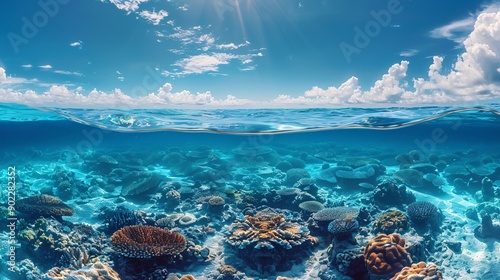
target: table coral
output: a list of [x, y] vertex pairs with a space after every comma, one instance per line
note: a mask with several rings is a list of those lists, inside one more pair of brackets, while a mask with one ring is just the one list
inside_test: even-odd
[[400, 271], [404, 267], [410, 265], [411, 259], [404, 247], [406, 241], [398, 234], [381, 234], [369, 241], [364, 250], [364, 254], [365, 264], [369, 272], [374, 275], [381, 276], [385, 276], [389, 277]]
[[37, 195], [18, 200], [16, 204], [16, 210], [20, 212], [32, 215], [36, 215], [46, 217], [53, 216], [57, 217], [66, 216], [71, 216], [74, 214], [74, 210], [70, 207], [57, 198], [49, 195], [41, 194], [43, 195]]
[[186, 239], [180, 234], [152, 226], [145, 226], [139, 225], [137, 226], [127, 226], [115, 232], [111, 238], [111, 242], [115, 250], [122, 255], [133, 258], [148, 258], [165, 255], [175, 255], [183, 251], [186, 246]]

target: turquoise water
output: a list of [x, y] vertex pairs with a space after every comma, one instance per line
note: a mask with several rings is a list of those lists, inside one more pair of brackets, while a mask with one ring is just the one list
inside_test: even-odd
[[[123, 279], [166, 279], [167, 273], [190, 274], [197, 279], [275, 279], [280, 276], [296, 279], [367, 279], [376, 275], [366, 264], [362, 251], [379, 233], [375, 222], [385, 213], [395, 209], [408, 217], [409, 225], [392, 231], [406, 240], [408, 254], [412, 259], [408, 264], [422, 262], [437, 264], [445, 279], [499, 279], [500, 156], [500, 118], [497, 104], [473, 108], [446, 107], [331, 109], [201, 110], [127, 110], [33, 109], [19, 105], [1, 104], [0, 109], [0, 169], [3, 201], [2, 214], [6, 221], [1, 233], [2, 279], [56, 279], [53, 268], [58, 267], [68, 275], [93, 269], [91, 259], [98, 258]], [[188, 241], [180, 253], [132, 259], [112, 244], [112, 234], [129, 225], [156, 226], [182, 235]], [[355, 218], [358, 227], [340, 238], [300, 205], [307, 201], [315, 201], [325, 208], [348, 207], [359, 211]], [[300, 230], [302, 237], [288, 245], [286, 236], [272, 231], [270, 239], [251, 232], [251, 219], [245, 217], [281, 216]], [[414, 201], [426, 201], [436, 206], [439, 212], [421, 224], [407, 208]], [[62, 216], [48, 210], [58, 206], [22, 200], [42, 194], [53, 196], [72, 209], [74, 214]], [[414, 196], [414, 200], [402, 198], [404, 191], [392, 197], [387, 185], [389, 181], [396, 189], [402, 187]], [[224, 276], [221, 265], [231, 265], [237, 272]], [[482, 219], [486, 215], [492, 218], [491, 232], [483, 229], [488, 227]], [[345, 254], [353, 255], [353, 261], [340, 261]], [[211, 202], [211, 197], [223, 201], [220, 207]], [[12, 220], [16, 226], [7, 227]]]

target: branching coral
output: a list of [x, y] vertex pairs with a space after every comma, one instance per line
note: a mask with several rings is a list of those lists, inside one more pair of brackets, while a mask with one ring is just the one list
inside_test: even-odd
[[117, 252], [127, 257], [136, 258], [148, 258], [165, 255], [175, 255], [183, 251], [186, 246], [186, 239], [181, 234], [156, 227], [150, 226], [140, 226], [127, 226], [117, 231], [112, 235], [111, 240], [112, 245]]

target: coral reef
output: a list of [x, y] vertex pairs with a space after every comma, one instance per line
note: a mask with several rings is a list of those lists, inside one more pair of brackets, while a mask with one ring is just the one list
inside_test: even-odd
[[158, 187], [160, 183], [164, 178], [160, 175], [155, 173], [149, 174], [142, 172], [135, 172], [122, 180], [126, 183], [122, 188], [121, 195], [126, 196], [134, 196], [138, 194], [143, 194], [152, 192]]
[[438, 267], [434, 264], [427, 264], [424, 262], [418, 262], [420, 263], [410, 265], [412, 267], [405, 267], [399, 272], [394, 275], [390, 280], [442, 280], [442, 274]]
[[66, 216], [71, 216], [74, 214], [74, 210], [70, 207], [57, 198], [49, 195], [41, 194], [43, 195], [37, 195], [18, 200], [16, 203], [16, 210], [20, 212], [28, 214], [34, 216], [39, 216], [48, 217], [53, 216], [57, 217]]
[[371, 274], [379, 276], [390, 277], [401, 270], [402, 268], [411, 264], [411, 258], [404, 248], [405, 240], [398, 234], [381, 234], [369, 241], [364, 250], [364, 254], [365, 264], [368, 270]]
[[131, 258], [148, 258], [165, 255], [175, 255], [183, 251], [186, 246], [186, 239], [181, 234], [156, 227], [150, 226], [127, 226], [115, 232], [111, 237], [111, 242], [115, 250], [122, 255]]
[[88, 266], [76, 270], [68, 268], [62, 269], [58, 267], [53, 268], [43, 275], [43, 279], [61, 280], [70, 279], [88, 280], [95, 279], [119, 280], [120, 278], [117, 272], [113, 270], [110, 266], [97, 260], [97, 261]]
[[[363, 248], [351, 249], [347, 249], [337, 253], [333, 249], [333, 247], [329, 247], [330, 252], [329, 257], [332, 257], [331, 261], [336, 267], [339, 271], [346, 275], [352, 276], [354, 277], [362, 275], [367, 273], [367, 270], [365, 266], [364, 261]], [[358, 277], [357, 279], [362, 277]]]
[[396, 210], [392, 210], [382, 215], [377, 219], [373, 225], [373, 228], [376, 233], [382, 233], [386, 234], [403, 232], [404, 230], [408, 229], [408, 219], [406, 215], [400, 211]]
[[349, 239], [351, 238], [353, 233], [356, 233], [359, 229], [359, 223], [356, 219], [350, 218], [347, 218], [343, 219], [336, 219], [331, 222], [330, 223], [328, 227], [328, 231], [333, 234], [334, 238], [335, 238], [336, 242], [338, 242], [342, 240]]
[[311, 236], [307, 228], [297, 223], [286, 221], [285, 217], [281, 215], [267, 211], [261, 211], [252, 216], [245, 216], [243, 220], [234, 222], [229, 228], [229, 234], [226, 239], [229, 244], [237, 248], [243, 257], [247, 260], [251, 261], [251, 266], [255, 268], [261, 273], [268, 272], [274, 273], [278, 264], [286, 264], [285, 259], [303, 250], [294, 251], [297, 247], [309, 246], [317, 243], [317, 239]]
[[222, 197], [218, 196], [211, 196], [208, 200], [208, 211], [212, 213], [219, 214], [222, 212], [226, 203], [226, 202]]
[[474, 234], [476, 238], [493, 238], [500, 239], [500, 225], [494, 225], [491, 217], [489, 214], [485, 214], [482, 218], [481, 223], [481, 225], [480, 225], [474, 229]]
[[313, 214], [313, 219], [319, 221], [327, 221], [329, 222], [338, 219], [356, 218], [357, 217], [359, 213], [359, 209], [350, 207], [338, 206], [339, 207], [327, 208], [323, 209]]
[[312, 225], [313, 226], [320, 229], [323, 233], [327, 233], [329, 224], [333, 221], [339, 219], [356, 219], [361, 211], [357, 208], [348, 207], [342, 206], [336, 206], [338, 207], [325, 208], [317, 212], [312, 215], [312, 221], [314, 221]]
[[33, 223], [29, 224], [24, 228], [21, 226], [17, 237], [22, 246], [21, 248], [33, 259], [42, 260], [49, 262], [54, 263], [61, 257], [64, 252], [70, 245], [70, 240], [67, 235], [68, 232], [64, 230], [63, 225], [52, 219], [39, 218]]
[[324, 208], [323, 204], [317, 201], [306, 201], [299, 204], [299, 208], [309, 213], [314, 213], [324, 209]]
[[103, 213], [99, 215], [104, 218], [104, 222], [103, 226], [105, 232], [110, 233], [110, 234], [126, 226], [147, 224], [144, 218], [139, 211], [133, 211], [126, 208], [122, 206], [118, 206], [114, 210], [108, 209], [103, 209]]
[[433, 217], [438, 214], [438, 208], [433, 204], [429, 202], [423, 201], [417, 201], [408, 205], [407, 209], [407, 213], [411, 220], [414, 222], [418, 224], [422, 224], [429, 221]]
[[373, 193], [373, 198], [375, 203], [380, 206], [398, 206], [411, 203], [415, 201], [415, 196], [411, 192], [407, 190], [404, 184], [399, 184], [393, 179], [386, 179], [379, 183], [376, 187]]

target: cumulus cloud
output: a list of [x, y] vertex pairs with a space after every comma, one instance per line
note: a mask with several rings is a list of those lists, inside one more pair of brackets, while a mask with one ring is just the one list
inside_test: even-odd
[[47, 69], [52, 69], [52, 66], [50, 65], [42, 65], [37, 67], [40, 67], [38, 68]]
[[28, 84], [33, 83], [38, 81], [35, 79], [29, 79], [17, 77], [8, 76], [5, 69], [1, 67], [0, 68], [0, 89], [14, 85], [19, 84]]
[[399, 64], [395, 64], [390, 67], [387, 74], [384, 74], [381, 79], [376, 81], [374, 85], [367, 91], [362, 90], [357, 77], [352, 77], [338, 87], [330, 86], [326, 90], [316, 86], [305, 92], [303, 96], [295, 98], [288, 95], [281, 95], [273, 101], [276, 103], [303, 105], [318, 105], [322, 106], [329, 105], [359, 104], [378, 103], [397, 103], [405, 91], [404, 85], [401, 81], [405, 77], [409, 62], [403, 61]]
[[[230, 95], [223, 99], [217, 99], [210, 91], [193, 93], [186, 90], [174, 92], [171, 84], [167, 83], [156, 91], [140, 97], [132, 97], [124, 93], [119, 89], [106, 93], [95, 89], [86, 94], [79, 89], [72, 90], [63, 85], [54, 85], [41, 94], [31, 91], [19, 92], [7, 87], [12, 84], [30, 82], [25, 79], [8, 77], [4, 68], [0, 68], [0, 101], [15, 102], [32, 105], [79, 107], [113, 107], [126, 106], [130, 108], [167, 108], [171, 106], [214, 106], [293, 107], [310, 106], [319, 107], [336, 106], [431, 105], [492, 99], [500, 97], [500, 12], [488, 11], [480, 14], [475, 21], [474, 28], [463, 42], [463, 52], [457, 57], [453, 59], [451, 67], [444, 67], [445, 58], [438, 56], [432, 57], [426, 77], [406, 77], [411, 63], [406, 60], [390, 65], [385, 73], [369, 87], [363, 88], [358, 78], [354, 76], [339, 85], [325, 88], [314, 86], [297, 97], [285, 94], [281, 95], [266, 103], [247, 100]], [[246, 63], [251, 62], [254, 57], [263, 55], [261, 53], [245, 55], [228, 53], [206, 53], [181, 59], [174, 65], [182, 69], [175, 73], [162, 73], [166, 75], [181, 75], [207, 73], [218, 73], [220, 65], [226, 65], [235, 60], [245, 67], [252, 67]]]
[[437, 56], [433, 58], [433, 62], [429, 69], [429, 80], [425, 81], [422, 78], [417, 80], [418, 87], [428, 91], [445, 93], [450, 96], [463, 99], [490, 98], [500, 95], [500, 74], [498, 70], [500, 66], [500, 12], [481, 13], [475, 22], [474, 29], [463, 43], [465, 50], [457, 59], [451, 71], [447, 74], [441, 74], [443, 58]]
[[[463, 42], [464, 52], [459, 56], [449, 72], [443, 73], [443, 57], [434, 56], [426, 78], [414, 78], [411, 86], [406, 79], [406, 75], [409, 65], [409, 61], [401, 61], [401, 63], [392, 65], [384, 75], [368, 90], [362, 90], [356, 77], [352, 77], [337, 88], [332, 86], [325, 89], [316, 86], [305, 92], [303, 96], [295, 97], [288, 95], [280, 95], [273, 102], [298, 105], [343, 105], [383, 103], [388, 104], [439, 104], [457, 102], [484, 100], [500, 97], [500, 12], [496, 12], [484, 12], [479, 15], [474, 23], [474, 28]], [[463, 22], [454, 26], [464, 26]]]
[[[120, 89], [116, 89], [108, 93], [94, 89], [87, 94], [81, 93], [82, 89], [81, 87], [71, 90], [63, 85], [53, 85], [46, 91], [40, 94], [30, 90], [23, 92], [0, 88], [0, 102], [18, 103], [33, 106], [80, 108], [163, 108], [174, 106], [179, 106], [188, 107], [201, 105], [211, 107], [240, 106], [244, 106], [252, 103], [252, 101], [244, 99], [239, 99], [229, 94], [225, 99], [216, 99], [209, 91], [201, 93], [192, 93], [186, 90], [178, 92], [172, 92], [172, 85], [167, 83], [156, 91], [145, 96], [136, 97], [132, 97], [124, 93]], [[7, 77], [0, 71], [0, 83]]]
[[159, 25], [159, 24], [164, 18], [168, 16], [168, 15], [167, 11], [164, 10], [160, 10], [159, 12], [152, 11], [152, 12], [144, 10], [138, 14], [143, 18], [144, 18], [150, 22], [154, 25]]
[[21, 67], [26, 68], [30, 68], [34, 67], [30, 64], [23, 64], [25, 65], [21, 65]]
[[4, 68], [0, 68], [0, 83], [7, 80], [6, 72]]

